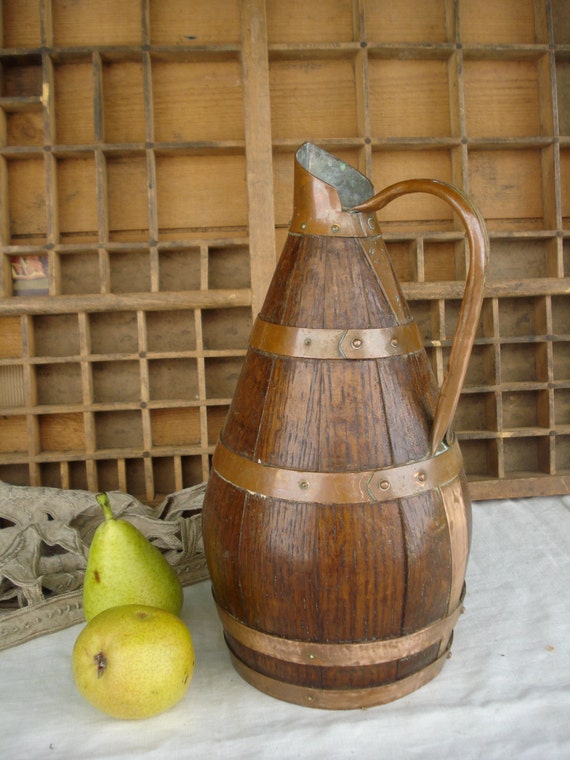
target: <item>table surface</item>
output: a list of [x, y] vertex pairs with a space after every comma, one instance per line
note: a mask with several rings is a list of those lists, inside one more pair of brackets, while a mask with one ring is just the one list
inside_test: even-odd
[[214, 758], [259, 758], [395, 759], [420, 758], [424, 760], [482, 759], [553, 760], [570, 757], [570, 496], [481, 502], [474, 504], [473, 541], [467, 576], [466, 612], [456, 625], [452, 656], [436, 679], [405, 698], [380, 707], [347, 711], [317, 710], [277, 701], [246, 684], [232, 668], [212, 599], [209, 581], [186, 588], [183, 617], [192, 631], [197, 659], [194, 676], [185, 698], [167, 713], [142, 721], [116, 721], [98, 712], [79, 696], [72, 681], [70, 654], [81, 624], [0, 652], [1, 755], [15, 760], [107, 758]]

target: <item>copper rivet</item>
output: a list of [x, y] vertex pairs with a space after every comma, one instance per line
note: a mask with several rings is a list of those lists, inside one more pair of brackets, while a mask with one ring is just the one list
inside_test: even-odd
[[376, 228], [376, 224], [374, 219], [373, 217], [369, 217], [367, 221], [368, 225], [371, 230], [373, 230]]
[[301, 480], [299, 483], [299, 487], [303, 490], [307, 490], [309, 487], [309, 482], [306, 480]]
[[354, 337], [351, 343], [351, 346], [355, 349], [359, 349], [362, 345], [363, 342], [361, 338], [358, 338]]
[[311, 345], [312, 341], [310, 338], [306, 338], [304, 341], [304, 345], [309, 346]]
[[311, 653], [311, 654], [308, 655], [309, 659], [313, 660], [314, 658], [315, 660], [315, 655]]
[[331, 227], [331, 231], [334, 232], [339, 232], [340, 230], [340, 226], [337, 224], [333, 224]]
[[302, 222], [300, 225], [300, 229], [305, 230], [307, 228], [307, 224], [306, 222]]
[[426, 479], [426, 475], [425, 472], [421, 471], [420, 470], [417, 474], [416, 472], [416, 478], [419, 483], [425, 483]]
[[398, 338], [395, 338], [395, 337], [390, 340], [390, 345], [395, 348], [399, 346], [399, 342]]
[[382, 480], [379, 484], [380, 489], [384, 490], [388, 490], [390, 487], [390, 485], [389, 481], [385, 480]]

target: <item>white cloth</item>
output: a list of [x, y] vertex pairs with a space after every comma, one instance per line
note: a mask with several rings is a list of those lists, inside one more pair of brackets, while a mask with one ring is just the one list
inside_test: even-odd
[[17, 760], [154, 758], [164, 760], [183, 758], [281, 760], [304, 758], [379, 760], [507, 760], [560, 760], [570, 758], [570, 496], [558, 497], [481, 502], [474, 505], [473, 541], [467, 576], [466, 612], [456, 625], [453, 655], [436, 679], [399, 701], [367, 710], [339, 711], [317, 710], [277, 701], [245, 683], [231, 666], [207, 581], [186, 589], [183, 616], [193, 634], [197, 658], [194, 676], [184, 700], [168, 712], [144, 721], [116, 721], [96, 711], [76, 693], [71, 674], [71, 650], [81, 624], [0, 653], [0, 756]]

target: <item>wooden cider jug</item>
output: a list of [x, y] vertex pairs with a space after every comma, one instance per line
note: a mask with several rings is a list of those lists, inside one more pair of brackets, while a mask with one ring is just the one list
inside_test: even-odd
[[[450, 431], [479, 317], [488, 251], [485, 225], [477, 209], [457, 188], [432, 179], [399, 182], [374, 196], [371, 183], [362, 174], [313, 144], [306, 143], [296, 151], [294, 212], [288, 238], [251, 337], [241, 375], [216, 449], [203, 507], [203, 536], [213, 592], [234, 666], [251, 685], [278, 698], [312, 707], [340, 709], [372, 706], [397, 699], [425, 684], [439, 672], [450, 650], [453, 628], [462, 609], [471, 524], [471, 506], [459, 445]], [[470, 261], [464, 297], [447, 373], [439, 390], [418, 329], [398, 284], [374, 213], [395, 198], [413, 192], [432, 193], [448, 202], [461, 219], [467, 234]]]

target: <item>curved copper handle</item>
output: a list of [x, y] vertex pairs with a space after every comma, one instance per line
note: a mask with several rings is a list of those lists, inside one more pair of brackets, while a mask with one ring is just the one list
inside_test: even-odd
[[438, 180], [426, 179], [415, 179], [399, 182], [391, 185], [351, 210], [363, 212], [376, 211], [402, 195], [419, 192], [435, 195], [447, 202], [459, 216], [465, 228], [469, 247], [469, 268], [456, 332], [445, 377], [443, 381], [434, 417], [430, 452], [434, 454], [449, 429], [454, 417], [462, 388], [476, 331], [483, 298], [486, 269], [489, 253], [489, 243], [485, 222], [479, 210], [473, 202], [454, 186]]

